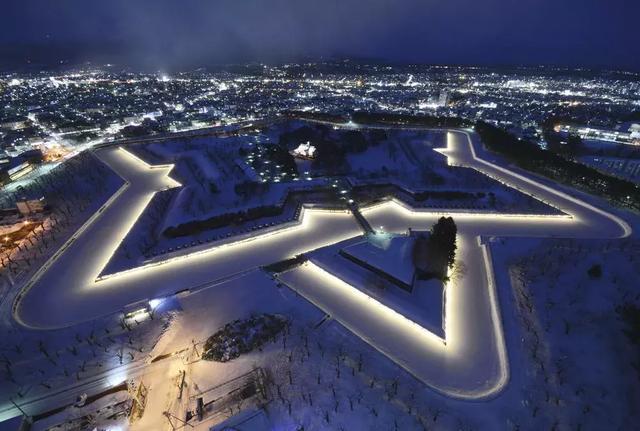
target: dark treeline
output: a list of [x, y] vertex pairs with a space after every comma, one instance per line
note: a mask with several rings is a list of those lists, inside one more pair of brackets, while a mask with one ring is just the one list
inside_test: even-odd
[[[264, 217], [272, 217], [281, 215], [286, 207], [291, 204], [299, 205], [303, 202], [309, 202], [313, 201], [312, 195], [325, 192], [328, 196], [322, 199], [328, 206], [345, 206], [335, 196], [335, 189], [331, 188], [327, 188], [323, 189], [319, 187], [311, 190], [299, 190], [288, 192], [286, 197], [281, 205], [267, 205], [248, 208], [249, 209], [225, 213], [204, 219], [194, 220], [174, 226], [169, 227], [164, 230], [163, 234], [170, 238], [175, 238], [199, 234], [206, 231], [232, 225], [239, 225], [246, 222], [257, 220]], [[329, 196], [334, 196], [333, 200]]]
[[359, 185], [353, 186], [351, 190], [352, 196], [362, 205], [369, 203], [376, 202], [388, 196], [392, 196], [404, 202], [415, 205], [415, 202], [436, 201], [466, 201], [475, 202], [488, 196], [491, 201], [495, 201], [495, 195], [491, 192], [487, 193], [483, 192], [471, 192], [455, 190], [424, 190], [416, 192], [407, 189], [400, 185], [388, 181], [383, 183], [378, 183]]
[[374, 130], [365, 131], [357, 130], [340, 130], [331, 134], [325, 134], [324, 136], [313, 141], [317, 147], [317, 154], [313, 164], [313, 168], [327, 175], [345, 175], [349, 173], [350, 169], [347, 157], [348, 154], [355, 154], [364, 152], [371, 146], [375, 146], [379, 144], [387, 138], [387, 133], [383, 130]]
[[455, 128], [472, 126], [473, 122], [462, 118], [454, 117], [440, 117], [424, 115], [419, 116], [406, 114], [384, 113], [354, 112], [351, 117], [353, 122], [360, 124], [378, 124], [401, 125], [428, 127], [451, 127]]
[[573, 159], [579, 156], [586, 154], [587, 150], [580, 136], [574, 134], [570, 134], [565, 137], [562, 134], [555, 132], [554, 128], [556, 124], [572, 124], [572, 118], [555, 116], [549, 116], [541, 125], [544, 139], [547, 144], [547, 149], [565, 158]]
[[269, 272], [276, 273], [280, 273], [286, 271], [302, 264], [308, 261], [308, 257], [304, 254], [300, 254], [295, 256], [291, 258], [280, 261], [264, 266], [264, 269]]
[[244, 222], [258, 219], [264, 217], [270, 217], [279, 215], [283, 212], [283, 207], [276, 205], [269, 205], [249, 208], [245, 210], [227, 213], [200, 220], [195, 220], [169, 227], [164, 231], [164, 235], [170, 238], [175, 238], [184, 236], [195, 235], [207, 230], [215, 229], [234, 224], [240, 224]]
[[314, 143], [323, 138], [328, 132], [328, 127], [324, 125], [316, 125], [312, 124], [299, 127], [295, 129], [281, 133], [279, 137], [279, 144], [284, 147], [291, 148], [295, 148], [300, 144], [308, 141], [309, 142]]
[[314, 112], [294, 111], [287, 111], [282, 114], [290, 118], [306, 120], [326, 122], [335, 123], [345, 123], [349, 121], [349, 116], [345, 115], [325, 113]]
[[636, 122], [640, 121], [640, 110], [635, 110], [630, 113], [622, 118], [623, 121], [630, 122]]
[[309, 124], [281, 134], [279, 138], [279, 146], [288, 149], [296, 148], [299, 144], [308, 142], [315, 146], [317, 150], [313, 163], [313, 167], [330, 175], [345, 174], [350, 170], [346, 159], [346, 153], [350, 152], [352, 147], [360, 151], [364, 151], [367, 147], [367, 142], [361, 131], [338, 132], [343, 139], [336, 137], [336, 132], [332, 132], [330, 128], [323, 124]]
[[457, 227], [452, 217], [440, 217], [437, 223], [432, 226], [431, 233], [429, 240], [431, 247], [440, 258], [445, 262], [445, 266], [449, 268], [453, 267], [455, 260], [457, 245], [456, 246]]
[[350, 120], [356, 123], [366, 125], [403, 125], [427, 127], [469, 127], [473, 126], [473, 121], [457, 117], [450, 117], [423, 115], [402, 114], [386, 112], [353, 112], [349, 115], [295, 111], [288, 111], [283, 114], [290, 118], [294, 118], [304, 120], [311, 120], [334, 123], [346, 123]]
[[520, 140], [511, 134], [502, 129], [482, 121], [478, 121], [475, 127], [485, 146], [490, 150], [502, 155], [520, 167], [560, 182], [606, 198], [616, 204], [640, 211], [640, 188], [633, 183], [608, 175], [549, 151], [544, 150], [533, 143]]

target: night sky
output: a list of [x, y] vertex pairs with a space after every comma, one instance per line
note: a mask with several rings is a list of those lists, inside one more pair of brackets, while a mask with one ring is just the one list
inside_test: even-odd
[[158, 69], [181, 69], [227, 63], [260, 61], [279, 62], [303, 59], [337, 58], [375, 59], [392, 62], [439, 64], [516, 65], [550, 64], [576, 67], [617, 68], [640, 71], [640, 33], [637, 26], [640, 15], [640, 0], [302, 0], [3, 0], [0, 18], [0, 66], [6, 68], [29, 61], [40, 64], [54, 63], [64, 59], [76, 64], [87, 60]]

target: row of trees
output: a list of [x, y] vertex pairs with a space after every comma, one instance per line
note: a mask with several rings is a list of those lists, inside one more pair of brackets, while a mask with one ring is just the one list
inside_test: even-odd
[[359, 154], [364, 152], [372, 146], [376, 146], [388, 138], [384, 130], [373, 129], [365, 133], [359, 130], [340, 131], [338, 136], [326, 138], [317, 143], [317, 156], [313, 164], [314, 168], [325, 172], [330, 175], [337, 175], [349, 172], [349, 164], [347, 158], [347, 154]]
[[439, 127], [452, 128], [468, 127], [472, 125], [471, 121], [457, 117], [440, 117], [424, 115], [415, 115], [390, 113], [354, 112], [351, 117], [354, 122], [360, 124], [378, 124], [401, 125], [427, 127]]
[[604, 197], [617, 204], [640, 210], [640, 187], [630, 182], [604, 174], [594, 169], [568, 159], [552, 152], [543, 150], [532, 142], [522, 141], [502, 129], [480, 120], [475, 127], [485, 146], [490, 150], [502, 155], [520, 167], [553, 179], [560, 182]]
[[294, 111], [290, 111], [285, 113], [288, 117], [304, 120], [304, 119], [334, 123], [346, 123], [350, 120], [359, 124], [378, 124], [401, 125], [409, 125], [427, 127], [469, 127], [474, 124], [468, 120], [457, 117], [443, 117], [424, 115], [403, 114], [383, 112], [363, 112], [361, 111], [353, 112], [349, 115], [338, 115], [334, 114]]
[[[164, 230], [163, 234], [170, 238], [174, 238], [198, 234], [208, 230], [211, 230], [235, 224], [238, 225], [242, 223], [259, 219], [265, 217], [274, 217], [282, 214], [285, 208], [289, 205], [298, 205], [302, 202], [310, 201], [310, 195], [323, 191], [319, 189], [312, 190], [297, 190], [289, 192], [281, 205], [267, 205], [248, 208], [249, 209], [230, 212], [214, 216], [204, 219], [194, 220], [174, 226], [169, 227]], [[323, 198], [322, 202], [330, 200]], [[333, 192], [334, 188], [327, 191]]]
[[215, 216], [202, 220], [195, 220], [169, 227], [164, 231], [164, 235], [170, 238], [175, 238], [184, 236], [195, 235], [204, 231], [218, 228], [233, 224], [239, 224], [247, 221], [254, 220], [264, 217], [268, 217], [280, 215], [283, 211], [283, 207], [276, 205], [268, 205], [249, 208], [246, 210], [231, 212]]
[[325, 113], [315, 112], [293, 111], [288, 111], [283, 114], [290, 118], [295, 119], [307, 120], [316, 121], [338, 123], [346, 123], [348, 120], [348, 116], [344, 115]]

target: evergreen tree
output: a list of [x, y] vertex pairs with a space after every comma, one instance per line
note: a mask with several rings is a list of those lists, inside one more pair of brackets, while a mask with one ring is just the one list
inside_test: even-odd
[[436, 224], [432, 227], [429, 240], [432, 246], [432, 249], [436, 250], [438, 255], [442, 256], [443, 259], [446, 259], [446, 266], [451, 267], [453, 266], [455, 259], [455, 254], [457, 247], [456, 243], [457, 227], [452, 217], [441, 217]]

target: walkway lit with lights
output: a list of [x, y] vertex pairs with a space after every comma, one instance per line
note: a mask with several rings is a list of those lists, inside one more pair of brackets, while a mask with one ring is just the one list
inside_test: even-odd
[[[445, 339], [442, 339], [310, 262], [280, 276], [282, 280], [357, 335], [431, 387], [451, 396], [474, 399], [490, 396], [501, 390], [508, 380], [508, 363], [489, 249], [481, 241], [487, 237], [539, 237], [616, 238], [630, 235], [631, 229], [622, 219], [526, 176], [481, 159], [475, 154], [476, 135], [461, 131], [448, 132], [448, 147], [439, 151], [446, 156], [450, 165], [470, 167], [560, 209], [564, 215], [507, 215], [452, 211], [444, 212], [410, 208], [396, 199], [361, 210], [372, 226], [384, 226], [386, 231], [404, 233], [408, 228], [427, 229], [443, 214], [453, 216], [459, 229], [458, 258], [466, 267], [446, 289]], [[285, 225], [279, 230], [198, 251], [151, 263], [121, 273], [101, 274], [110, 259], [156, 192], [180, 185], [169, 177], [172, 166], [150, 166], [123, 149], [107, 148], [96, 153], [127, 182], [36, 274], [25, 287], [15, 307], [15, 319], [27, 327], [42, 329], [65, 327], [117, 311], [134, 302], [172, 294], [183, 289], [198, 289], [254, 268], [362, 235], [351, 213], [304, 208], [299, 222]]]

